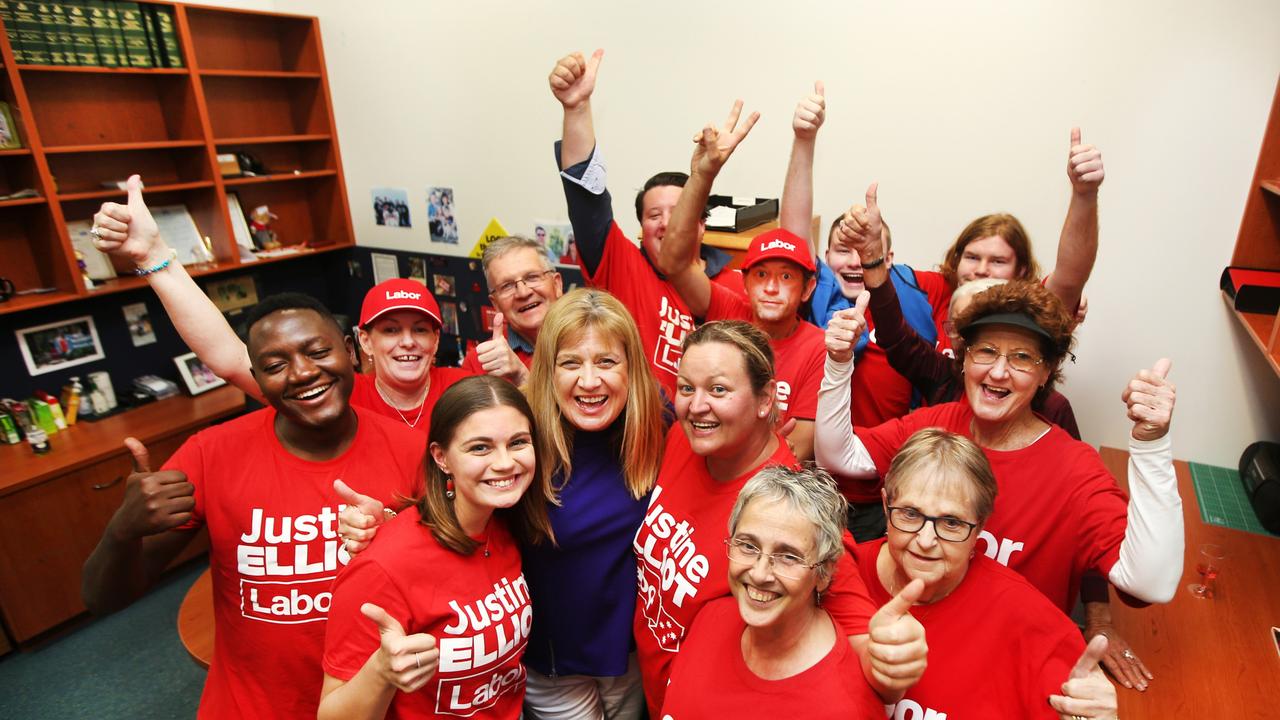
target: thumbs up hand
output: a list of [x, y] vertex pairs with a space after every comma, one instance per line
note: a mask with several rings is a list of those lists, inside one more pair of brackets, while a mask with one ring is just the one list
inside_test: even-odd
[[549, 83], [553, 94], [566, 110], [573, 110], [589, 100], [593, 92], [599, 65], [604, 53], [603, 49], [597, 49], [588, 60], [579, 52], [574, 52], [560, 59], [549, 75]]
[[1176, 389], [1173, 383], [1166, 381], [1172, 362], [1167, 358], [1161, 358], [1150, 370], [1142, 370], [1131, 380], [1122, 393], [1122, 400], [1126, 403], [1128, 418], [1134, 422], [1132, 435], [1136, 440], [1149, 441], [1163, 437], [1168, 432], [1176, 400]]
[[380, 643], [375, 662], [379, 675], [389, 684], [406, 693], [418, 691], [433, 677], [438, 667], [439, 655], [436, 639], [431, 635], [424, 633], [407, 635], [401, 624], [380, 607], [371, 603], [361, 605], [361, 613], [378, 627]]
[[1082, 144], [1080, 128], [1073, 128], [1071, 132], [1071, 145], [1069, 153], [1068, 174], [1074, 191], [1079, 194], [1096, 194], [1105, 177], [1105, 171], [1100, 151], [1094, 145]]
[[127, 478], [122, 503], [109, 523], [107, 531], [121, 541], [133, 541], [178, 527], [190, 521], [195, 507], [194, 488], [184, 473], [175, 470], [151, 472], [149, 453], [143, 444], [131, 436], [124, 441], [133, 458], [134, 470]]
[[354, 556], [366, 549], [377, 533], [379, 527], [388, 516], [394, 517], [394, 513], [386, 508], [381, 501], [357, 492], [340, 479], [335, 479], [333, 485], [335, 491], [345, 506], [339, 514], [338, 536], [343, 540], [343, 545], [350, 555]]
[[527, 368], [511, 348], [505, 332], [505, 316], [501, 313], [496, 313], [493, 320], [491, 338], [478, 344], [475, 348], [477, 360], [486, 374], [506, 379], [516, 385], [521, 385], [527, 376]]
[[798, 103], [793, 118], [793, 130], [796, 137], [804, 139], [815, 139], [817, 134], [825, 119], [825, 89], [822, 81], [816, 81], [813, 94], [807, 96]]
[[1074, 720], [1078, 718], [1098, 718], [1111, 719], [1117, 717], [1118, 708], [1116, 690], [1106, 678], [1098, 663], [1106, 651], [1107, 639], [1103, 634], [1092, 639], [1070, 673], [1062, 687], [1063, 695], [1050, 695], [1049, 703], [1062, 720]]
[[882, 239], [883, 226], [881, 213], [878, 203], [878, 183], [872, 183], [867, 189], [865, 197], [865, 205], [854, 204], [844, 215], [837, 228], [837, 235], [842, 242], [854, 248], [864, 262], [874, 261], [884, 256], [885, 252]]
[[853, 307], [836, 311], [829, 322], [824, 335], [825, 345], [832, 360], [841, 363], [845, 363], [852, 359], [855, 347], [866, 327], [865, 314], [871, 294], [865, 290], [860, 292]]
[[926, 670], [928, 649], [925, 639], [925, 629], [909, 612], [924, 590], [924, 580], [916, 579], [910, 582], [893, 598], [876, 612], [869, 622], [869, 635], [868, 654], [874, 679], [887, 690], [902, 692], [914, 685]]
[[170, 251], [160, 236], [159, 228], [143, 200], [141, 176], [133, 175], [127, 181], [128, 200], [125, 205], [112, 202], [103, 203], [93, 219], [96, 236], [94, 242], [95, 247], [101, 251], [126, 257], [139, 267], [153, 267], [167, 258]]

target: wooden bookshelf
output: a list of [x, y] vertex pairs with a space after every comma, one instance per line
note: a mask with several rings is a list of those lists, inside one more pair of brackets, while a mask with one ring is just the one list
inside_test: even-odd
[[[91, 217], [103, 201], [123, 201], [124, 193], [104, 184], [122, 180], [136, 172], [143, 177], [149, 204], [186, 204], [201, 233], [210, 237], [216, 262], [188, 268], [192, 275], [218, 274], [354, 245], [354, 239], [318, 23], [315, 17], [206, 7], [159, 1], [151, 4], [172, 8], [184, 67], [122, 68], [16, 63], [7, 33], [0, 33], [0, 99], [9, 103], [24, 148], [0, 151], [0, 196], [31, 187], [39, 196], [0, 201], [0, 257], [4, 257], [4, 274], [19, 291], [53, 287], [53, 292], [17, 296], [0, 305], [0, 315], [142, 287], [143, 280], [126, 276], [86, 289], [77, 265], [66, 223]], [[285, 245], [306, 248], [302, 253], [242, 263], [234, 240], [226, 193], [235, 191], [244, 210], [266, 204], [278, 217], [271, 226]], [[267, 176], [223, 178], [217, 167], [218, 153], [248, 152], [264, 164]]]
[[[1251, 183], [1239, 232], [1231, 262], [1232, 266], [1246, 267], [1280, 271], [1280, 79], [1276, 91], [1264, 134], [1256, 171]], [[1266, 314], [1240, 312], [1234, 309], [1232, 298], [1224, 292], [1224, 298], [1269, 364], [1280, 376], [1280, 313]]]

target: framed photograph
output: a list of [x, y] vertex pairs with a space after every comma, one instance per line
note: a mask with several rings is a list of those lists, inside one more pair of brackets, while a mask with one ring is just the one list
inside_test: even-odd
[[225, 380], [217, 376], [193, 353], [186, 353], [173, 359], [188, 390], [193, 396], [227, 384]]
[[219, 310], [224, 313], [237, 310], [257, 304], [258, 298], [255, 284], [251, 276], [247, 275], [229, 279], [211, 282], [206, 286], [207, 294]]
[[427, 284], [426, 261], [425, 257], [417, 256], [408, 258], [408, 264], [409, 270], [408, 279], [416, 281], [425, 286]]
[[30, 375], [34, 376], [104, 359], [105, 355], [93, 318], [88, 315], [67, 320], [16, 330], [17, 341]]
[[457, 295], [456, 290], [456, 284], [454, 276], [450, 275], [437, 274], [433, 276], [433, 294], [438, 297], [443, 296], [453, 297]]

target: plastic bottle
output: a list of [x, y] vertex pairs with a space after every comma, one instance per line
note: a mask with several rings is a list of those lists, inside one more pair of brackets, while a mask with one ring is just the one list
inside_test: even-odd
[[81, 400], [83, 393], [83, 387], [78, 376], [71, 378], [69, 383], [63, 387], [61, 404], [64, 409], [64, 417], [68, 425], [75, 425]]

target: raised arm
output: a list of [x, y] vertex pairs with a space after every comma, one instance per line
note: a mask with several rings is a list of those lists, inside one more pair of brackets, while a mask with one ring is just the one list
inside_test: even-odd
[[862, 442], [854, 433], [851, 418], [851, 383], [854, 370], [854, 346], [865, 328], [864, 314], [870, 295], [864, 291], [857, 299], [854, 307], [838, 311], [833, 316], [825, 332], [827, 355], [824, 367], [824, 376], [819, 390], [814, 447], [815, 459], [819, 465], [840, 478], [867, 479], [878, 477], [876, 464]]
[[711, 296], [711, 282], [699, 265], [699, 224], [715, 178], [741, 141], [746, 137], [759, 118], [759, 112], [753, 112], [739, 125], [743, 102], [736, 100], [723, 128], [719, 130], [709, 123], [693, 139], [695, 146], [691, 164], [691, 173], [671, 214], [660, 248], [656, 266], [663, 272], [696, 317], [705, 316]]
[[797, 105], [793, 118], [793, 143], [785, 180], [780, 211], [780, 224], [782, 228], [808, 240], [812, 252], [816, 253], [815, 239], [812, 235], [813, 187], [813, 166], [817, 133], [825, 119], [825, 94], [823, 82], [817, 81], [814, 86], [814, 93], [803, 98]]
[[1168, 432], [1176, 399], [1175, 387], [1166, 380], [1172, 361], [1162, 358], [1151, 369], [1140, 371], [1126, 388], [1122, 396], [1134, 425], [1129, 442], [1130, 459], [1128, 469], [1130, 501], [1128, 506], [1126, 532], [1120, 548], [1120, 558], [1107, 575], [1114, 586], [1146, 602], [1167, 602], [1172, 599], [1181, 578], [1185, 538], [1182, 509]]
[[562, 140], [556, 144], [557, 168], [560, 172], [570, 222], [573, 227], [579, 262], [589, 279], [595, 275], [604, 257], [605, 245], [613, 221], [612, 200], [607, 189], [604, 164], [596, 149], [591, 101], [603, 50], [597, 49], [588, 60], [579, 51], [565, 56], [557, 62], [548, 79], [553, 96], [561, 103], [563, 111]]
[[140, 269], [155, 270], [144, 277], [156, 293], [183, 340], [212, 371], [256, 399], [262, 401], [261, 391], [251, 373], [247, 349], [220, 311], [187, 273], [162, 238], [157, 225], [143, 199], [141, 178], [135, 174], [128, 179], [128, 201], [126, 205], [109, 202], [103, 204], [94, 218], [97, 238], [94, 245], [100, 250], [127, 258]]
[[1092, 145], [1082, 144], [1080, 128], [1073, 128], [1071, 132], [1071, 145], [1068, 164], [1068, 173], [1072, 188], [1071, 200], [1060, 238], [1055, 266], [1045, 285], [1058, 296], [1069, 311], [1074, 313], [1080, 303], [1084, 287], [1095, 263], [1098, 246], [1098, 190], [1105, 176], [1101, 153]]

